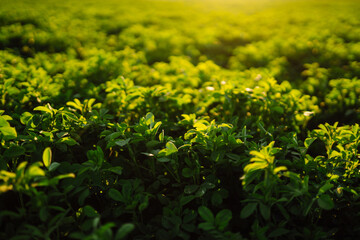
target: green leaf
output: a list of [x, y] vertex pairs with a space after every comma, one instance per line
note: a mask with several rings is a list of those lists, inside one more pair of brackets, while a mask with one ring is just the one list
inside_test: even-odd
[[45, 176], [45, 174], [44, 170], [43, 170], [36, 164], [34, 164], [30, 166], [27, 170], [27, 175], [32, 178], [32, 177]]
[[334, 185], [328, 182], [326, 183], [319, 189], [318, 194], [319, 195], [323, 194], [324, 193], [332, 188], [333, 188]]
[[227, 209], [223, 209], [216, 215], [215, 222], [216, 226], [222, 231], [227, 226], [229, 222], [232, 218], [232, 213], [231, 211]]
[[187, 185], [186, 187], [185, 185], [184, 192], [186, 194], [191, 194], [195, 192], [197, 189], [198, 191], [199, 186], [197, 185]]
[[195, 199], [195, 196], [191, 195], [189, 196], [182, 196], [180, 199], [180, 205], [183, 206], [190, 202], [194, 199]]
[[28, 112], [24, 112], [21, 116], [20, 118], [20, 122], [25, 125], [26, 125], [28, 121], [32, 118], [33, 115], [32, 114]]
[[202, 219], [209, 223], [211, 223], [213, 226], [215, 222], [215, 219], [213, 213], [212, 214], [211, 210], [204, 206], [200, 206], [198, 209], [198, 212]]
[[74, 108], [78, 110], [82, 111], [82, 104], [77, 100], [79, 99], [75, 99], [74, 102], [69, 101], [69, 102], [66, 103], [66, 105]]
[[146, 196], [144, 201], [140, 204], [138, 208], [140, 212], [141, 212], [147, 208], [149, 204], [148, 199], [148, 197]]
[[166, 162], [170, 162], [172, 160], [166, 157], [160, 157], [162, 158], [157, 158], [157, 161], [164, 163]]
[[196, 197], [201, 197], [206, 193], [207, 189], [205, 187], [201, 186], [200, 187], [198, 190], [195, 194]]
[[272, 107], [272, 110], [278, 113], [283, 114], [284, 113], [284, 109], [280, 106], [274, 106], [276, 107]]
[[120, 240], [125, 238], [129, 233], [133, 231], [135, 227], [134, 224], [130, 223], [126, 223], [122, 225], [118, 230], [115, 236], [115, 240]]
[[250, 203], [248, 204], [242, 209], [240, 214], [241, 218], [245, 219], [246, 218], [250, 216], [255, 210], [257, 206], [257, 203]]
[[84, 214], [88, 217], [92, 217], [90, 218], [97, 217], [98, 215], [98, 214], [96, 210], [92, 207], [88, 205], [87, 205], [83, 208]]
[[220, 192], [216, 191], [217, 192], [213, 192], [211, 199], [211, 201], [212, 205], [217, 206], [218, 206], [223, 202], [223, 198]]
[[176, 147], [172, 142], [168, 142], [166, 145], [166, 156], [168, 156], [172, 154], [177, 152], [178, 151]]
[[194, 176], [194, 173], [192, 169], [188, 168], [183, 168], [182, 171], [182, 175], [186, 178], [190, 178]]
[[165, 138], [164, 130], [162, 130], [162, 131], [159, 135], [159, 140], [160, 142], [164, 142]]
[[321, 208], [326, 210], [330, 210], [334, 208], [334, 203], [329, 195], [325, 194], [321, 195], [318, 199], [318, 204]]
[[16, 138], [17, 137], [17, 133], [14, 127], [6, 126], [2, 126], [4, 127], [0, 127], [0, 131], [3, 135], [3, 139], [6, 140], [12, 140]]
[[269, 237], [274, 238], [279, 237], [285, 235], [289, 233], [289, 230], [288, 230], [284, 228], [277, 228], [276, 230], [272, 231], [269, 235]]
[[130, 138], [123, 140], [119, 140], [115, 142], [115, 144], [121, 147], [122, 147], [128, 144], [131, 139]]
[[304, 142], [305, 147], [308, 148], [309, 148], [309, 146], [317, 139], [315, 138], [306, 138]]
[[202, 187], [208, 190], [211, 189], [215, 188], [215, 184], [214, 184], [210, 182], [205, 182], [201, 184], [201, 188]]
[[316, 200], [316, 198], [312, 198], [314, 199], [311, 199], [311, 201], [308, 201], [307, 205], [303, 212], [303, 215], [306, 216], [308, 215], [310, 211], [312, 206]]
[[58, 181], [65, 178], [75, 178], [75, 174], [73, 173], [68, 173], [66, 174], [58, 175], [52, 179], [50, 180], [53, 181], [57, 184]]
[[45, 167], [48, 168], [49, 168], [49, 167], [51, 163], [52, 156], [52, 152], [50, 147], [47, 147], [43, 152], [43, 162]]
[[3, 155], [5, 157], [11, 158], [20, 156], [24, 154], [25, 152], [25, 148], [20, 146], [14, 145], [13, 145], [9, 147], [10, 148], [6, 150]]
[[90, 194], [90, 192], [88, 188], [86, 188], [86, 189], [82, 191], [78, 199], [78, 201], [79, 205], [83, 205], [85, 200]]
[[53, 115], [53, 111], [48, 108], [44, 106], [39, 106], [33, 109], [35, 111], [39, 111], [46, 112], [51, 114], [51, 117]]
[[200, 223], [198, 226], [198, 228], [203, 229], [205, 231], [209, 231], [215, 229], [215, 226], [212, 224], [208, 222], [202, 222], [204, 223]]
[[112, 167], [107, 170], [111, 172], [112, 172], [118, 175], [122, 175], [122, 170], [123, 168], [119, 166], [115, 166], [117, 167]]
[[114, 132], [110, 134], [105, 137], [105, 140], [108, 141], [115, 139], [123, 135], [123, 133], [121, 132]]
[[111, 188], [108, 193], [110, 197], [111, 198], [116, 201], [123, 202], [124, 200], [123, 195], [117, 190], [113, 188]]
[[271, 211], [269, 206], [266, 205], [262, 203], [260, 203], [260, 212], [263, 217], [265, 220], [269, 220], [270, 218]]
[[46, 207], [41, 207], [39, 213], [39, 217], [41, 221], [45, 222], [48, 216], [48, 212]]
[[6, 116], [0, 116], [0, 127], [9, 127], [10, 125], [8, 121], [5, 117]]
[[145, 120], [146, 125], [150, 126], [150, 128], [152, 128], [154, 124], [155, 119], [153, 113], [149, 112], [150, 113], [147, 113], [145, 118], [146, 122]]
[[68, 145], [69, 146], [79, 145], [79, 143], [74, 139], [70, 137], [62, 137], [64, 138], [60, 138], [56, 143], [64, 143]]
[[181, 228], [188, 232], [194, 232], [196, 229], [196, 225], [192, 224], [183, 224], [185, 223], [181, 224]]
[[56, 170], [60, 165], [60, 163], [56, 162], [54, 162], [50, 164], [49, 168], [48, 168], [50, 172]]

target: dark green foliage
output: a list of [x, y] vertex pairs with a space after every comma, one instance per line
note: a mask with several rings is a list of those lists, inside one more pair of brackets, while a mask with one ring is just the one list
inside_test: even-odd
[[250, 4], [240, 1], [229, 1], [223, 4], [198, 0], [192, 5], [185, 1], [91, 1], [12, 1], [0, 0], [0, 239], [137, 239], [231, 240], [252, 239], [356, 239], [360, 235], [359, 208], [360, 86], [359, 4], [355, 0], [333, 1], [260, 1]]

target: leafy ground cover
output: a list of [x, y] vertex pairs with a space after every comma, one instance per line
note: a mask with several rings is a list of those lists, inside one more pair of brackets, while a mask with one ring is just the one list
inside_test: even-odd
[[214, 1], [114, 0], [54, 1], [0, 0], [0, 239], [235, 239], [355, 239], [360, 235], [359, 168], [360, 130], [360, 5], [356, 0], [330, 1], [272, 1], [260, 0], [250, 4], [245, 1]]

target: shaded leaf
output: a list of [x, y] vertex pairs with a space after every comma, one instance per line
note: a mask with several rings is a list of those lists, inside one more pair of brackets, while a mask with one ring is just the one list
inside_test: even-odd
[[257, 206], [257, 203], [250, 203], [248, 204], [242, 209], [240, 214], [241, 218], [245, 218], [244, 219], [250, 216], [255, 210]]
[[200, 206], [198, 209], [198, 212], [202, 219], [209, 223], [211, 223], [213, 226], [215, 219], [213, 213], [212, 214], [211, 210], [204, 206]]

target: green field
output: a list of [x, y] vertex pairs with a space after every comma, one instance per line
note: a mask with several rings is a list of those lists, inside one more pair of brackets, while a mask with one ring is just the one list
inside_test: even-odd
[[0, 239], [18, 240], [29, 239], [145, 240], [198, 239], [202, 240], [331, 239], [352, 240], [360, 237], [360, 79], [360, 2], [356, 0], [257, 0], [253, 1], [241, 0], [80, 0], [0, 0]]

